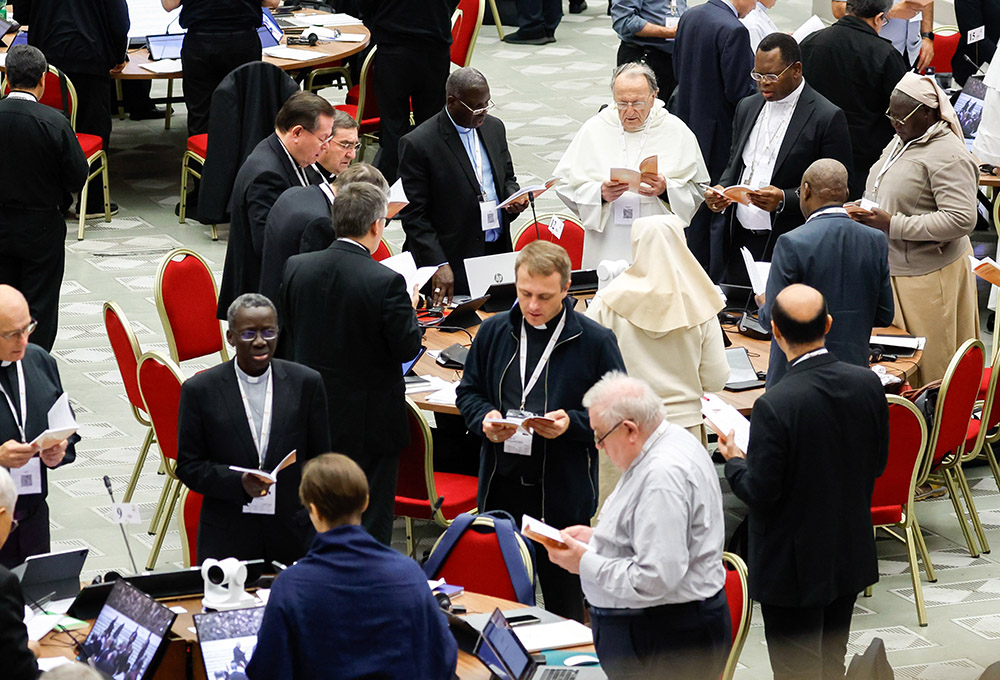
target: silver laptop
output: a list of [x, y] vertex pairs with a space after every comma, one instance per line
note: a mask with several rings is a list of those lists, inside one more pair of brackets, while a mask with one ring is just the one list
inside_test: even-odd
[[513, 252], [465, 259], [464, 264], [469, 284], [470, 296], [474, 299], [483, 296], [489, 287], [496, 284], [513, 283], [515, 279], [515, 264], [517, 253]]

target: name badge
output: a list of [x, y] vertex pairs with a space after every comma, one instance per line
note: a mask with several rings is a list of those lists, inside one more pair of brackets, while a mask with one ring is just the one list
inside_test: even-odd
[[242, 512], [246, 514], [275, 515], [276, 509], [276, 498], [277, 484], [274, 484], [269, 487], [268, 494], [262, 497], [255, 497], [250, 503], [243, 506]]
[[876, 195], [870, 192], [865, 192], [859, 202], [859, 207], [864, 210], [871, 211], [879, 207]]
[[556, 239], [560, 239], [564, 230], [565, 222], [557, 216], [553, 215], [548, 225], [548, 230]]
[[613, 202], [614, 210], [614, 221], [616, 225], [631, 225], [639, 216], [640, 195], [630, 192], [626, 192]]
[[[518, 427], [514, 435], [504, 442], [504, 452], [516, 455], [531, 456], [533, 434], [522, 427]], [[506, 416], [507, 420], [518, 420], [522, 421], [534, 416], [533, 413], [517, 409], [508, 409]]]
[[482, 231], [487, 231], [495, 229], [500, 229], [498, 214], [497, 201], [482, 201], [480, 203]]
[[8, 470], [14, 482], [19, 496], [23, 495], [40, 494], [42, 490], [41, 483], [41, 461], [37, 456], [32, 458], [22, 467]]

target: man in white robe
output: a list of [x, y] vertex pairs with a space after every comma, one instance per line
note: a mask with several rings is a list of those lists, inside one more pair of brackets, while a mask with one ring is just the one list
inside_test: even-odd
[[[632, 260], [630, 231], [635, 218], [673, 213], [688, 224], [703, 200], [701, 185], [709, 182], [709, 174], [695, 136], [681, 120], [669, 113], [658, 98], [655, 76], [646, 64], [630, 63], [617, 67], [612, 80], [613, 103], [585, 122], [553, 172], [561, 181], [556, 187], [557, 194], [570, 210], [579, 217], [585, 229], [583, 268], [595, 268], [603, 260]], [[656, 157], [656, 172], [643, 172], [637, 192], [629, 189], [629, 183], [611, 180], [612, 167], [639, 170], [640, 162], [651, 156]]]

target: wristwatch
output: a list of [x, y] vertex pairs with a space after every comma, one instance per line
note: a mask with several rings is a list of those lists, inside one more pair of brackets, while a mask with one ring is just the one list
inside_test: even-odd
[[935, 38], [935, 34], [932, 32], [921, 32], [920, 34], [921, 38], [925, 38], [930, 40], [933, 42]]

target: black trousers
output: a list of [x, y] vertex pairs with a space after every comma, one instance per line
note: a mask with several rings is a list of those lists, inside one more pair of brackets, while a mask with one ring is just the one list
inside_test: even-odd
[[644, 680], [648, 678], [669, 678], [679, 680], [710, 680], [718, 677], [724, 669], [731, 644], [731, 621], [725, 592], [724, 588], [715, 595], [703, 601], [661, 606], [638, 610], [609, 610], [590, 607], [595, 646], [602, 667], [610, 678], [617, 680]]
[[617, 65], [633, 62], [645, 62], [653, 71], [656, 77], [659, 91], [657, 96], [666, 104], [677, 85], [673, 69], [672, 54], [664, 50], [622, 41], [619, 46], [617, 54]]
[[535, 38], [553, 35], [560, 22], [563, 15], [562, 6], [562, 0], [516, 0], [519, 32], [522, 37]]
[[841, 680], [845, 675], [845, 657], [856, 593], [836, 599], [825, 607], [781, 607], [761, 603], [770, 662], [775, 680]]
[[59, 210], [43, 211], [26, 211], [0, 207], [0, 283], [18, 288], [28, 301], [30, 313], [39, 324], [31, 337], [31, 342], [50, 352], [57, 334], [60, 289], [64, 274], [66, 223]]
[[398, 142], [410, 129], [410, 102], [416, 126], [438, 113], [445, 105], [445, 85], [450, 69], [450, 52], [448, 46], [420, 44], [409, 45], [379, 44], [375, 59], [374, 87], [381, 120], [379, 139], [380, 151], [375, 164], [391, 185], [398, 176]]
[[197, 565], [210, 558], [221, 559], [232, 557], [242, 560], [263, 559], [289, 565], [305, 555], [315, 535], [311, 522], [299, 512], [294, 519], [272, 515], [243, 515], [236, 524], [228, 523], [215, 523], [202, 517], [199, 522], [197, 542]]
[[246, 63], [260, 60], [262, 54], [259, 36], [253, 28], [232, 32], [201, 32], [193, 29], [187, 33], [182, 48], [182, 54], [184, 99], [186, 104], [189, 136], [207, 133], [212, 95], [219, 84], [232, 70]]
[[[110, 136], [112, 127], [111, 110], [111, 79], [109, 74], [99, 75], [75, 73], [65, 70], [67, 76], [76, 89], [78, 101], [75, 132], [101, 136], [105, 153], [110, 153]], [[99, 174], [89, 184], [87, 213], [103, 212], [103, 191], [101, 178]]]
[[750, 285], [749, 275], [740, 248], [745, 247], [749, 250], [755, 261], [770, 261], [778, 235], [774, 230], [756, 232], [748, 230], [739, 225], [734, 215], [730, 233], [727, 234], [725, 250], [726, 256], [726, 272], [724, 281], [729, 284], [746, 286]]
[[372, 456], [362, 460], [355, 459], [365, 473], [369, 486], [369, 506], [362, 516], [362, 525], [373, 538], [387, 546], [391, 543], [394, 513], [395, 494], [398, 474], [399, 452]]
[[19, 510], [14, 514], [19, 523], [18, 527], [12, 532], [3, 546], [0, 550], [0, 564], [9, 569], [23, 563], [29, 556], [51, 552], [50, 541], [49, 510], [45, 499], [26, 512]]
[[[584, 616], [583, 596], [579, 576], [565, 570], [549, 561], [547, 552], [541, 545], [535, 545], [535, 565], [538, 575], [544, 600], [545, 609], [561, 616], [583, 622]], [[522, 515], [527, 514], [543, 520], [542, 503], [542, 488], [540, 484], [529, 486], [523, 485], [520, 479], [510, 479], [495, 474], [490, 483], [483, 510], [503, 510], [511, 514], [520, 528]]]

